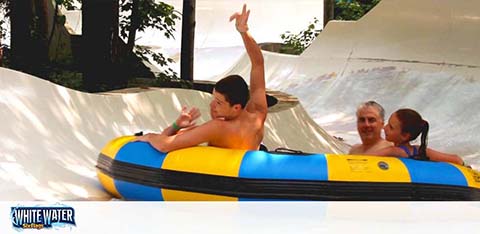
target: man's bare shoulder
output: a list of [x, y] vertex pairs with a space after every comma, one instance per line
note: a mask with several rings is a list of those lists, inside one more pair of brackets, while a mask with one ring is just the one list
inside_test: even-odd
[[384, 149], [393, 147], [395, 145], [391, 142], [387, 141], [383, 139], [382, 140], [378, 142], [374, 145], [367, 149], [362, 153], [366, 154], [370, 154], [375, 153], [381, 150], [385, 150]]
[[366, 147], [362, 144], [357, 144], [352, 146], [349, 152], [349, 154], [360, 154], [364, 155], [365, 154], [369, 154], [369, 152], [373, 152], [384, 149], [385, 148], [392, 147], [393, 145], [393, 143], [382, 139], [382, 140], [378, 142], [374, 145], [368, 148], [364, 148]]
[[363, 145], [361, 144], [356, 144], [352, 146], [349, 152], [349, 154], [359, 154], [363, 153], [363, 149], [362, 151]]
[[378, 150], [389, 147], [394, 146], [394, 144], [393, 143], [383, 139], [373, 147], [372, 146], [372, 150]]

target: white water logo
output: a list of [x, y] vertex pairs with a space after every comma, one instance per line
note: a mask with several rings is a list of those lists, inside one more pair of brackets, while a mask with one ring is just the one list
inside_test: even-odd
[[57, 229], [62, 228], [76, 226], [75, 219], [75, 213], [74, 208], [63, 205], [56, 205], [52, 206], [43, 206], [25, 207], [21, 206], [11, 207], [10, 217], [12, 222], [13, 227], [20, 231], [20, 230], [25, 229], [36, 229], [53, 228]]

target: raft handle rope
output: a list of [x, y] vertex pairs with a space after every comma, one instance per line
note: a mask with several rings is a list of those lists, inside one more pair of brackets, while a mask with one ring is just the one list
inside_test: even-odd
[[313, 154], [309, 153], [306, 153], [300, 150], [291, 149], [282, 147], [278, 147], [280, 148], [277, 148], [273, 151], [268, 152], [270, 153], [277, 154], [287, 154], [303, 156], [308, 156]]

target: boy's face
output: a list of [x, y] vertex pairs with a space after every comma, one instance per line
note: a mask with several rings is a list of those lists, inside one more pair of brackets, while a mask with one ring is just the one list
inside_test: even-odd
[[224, 95], [214, 90], [213, 91], [213, 99], [210, 104], [210, 114], [212, 119], [221, 118], [226, 119], [230, 119], [235, 116], [236, 116], [237, 110], [240, 105], [238, 104], [234, 105], [230, 105], [230, 104], [226, 99]]

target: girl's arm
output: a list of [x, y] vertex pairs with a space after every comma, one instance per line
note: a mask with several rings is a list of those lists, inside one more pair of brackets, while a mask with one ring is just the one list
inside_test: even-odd
[[463, 165], [463, 161], [458, 155], [454, 154], [450, 154], [444, 153], [438, 151], [432, 150], [434, 149], [427, 148], [427, 156], [431, 159], [429, 160], [436, 161], [447, 162]]

